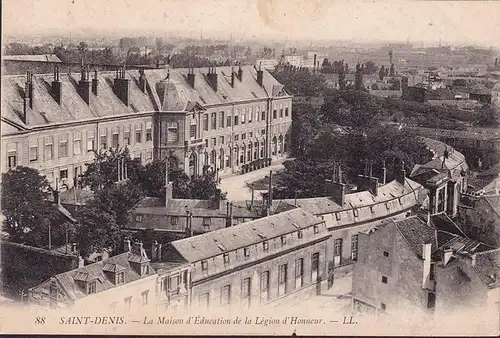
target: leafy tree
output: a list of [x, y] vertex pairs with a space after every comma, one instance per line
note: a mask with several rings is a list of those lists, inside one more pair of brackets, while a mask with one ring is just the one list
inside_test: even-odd
[[365, 63], [364, 75], [365, 74], [369, 74], [367, 75], [375, 74], [377, 72], [377, 68], [374, 62], [373, 61], [369, 61]]
[[[55, 221], [59, 215], [58, 211], [48, 201], [51, 197], [49, 190], [49, 184], [45, 177], [41, 176], [37, 170], [30, 168], [20, 166], [10, 170], [2, 175], [2, 195], [1, 199], [2, 207], [2, 211], [5, 216], [4, 225], [4, 229], [9, 234], [12, 241], [25, 243], [30, 245], [41, 246], [47, 245], [48, 239], [49, 225]], [[54, 228], [54, 234], [58, 233], [57, 228]]]
[[379, 74], [379, 78], [382, 82], [383, 81], [385, 76], [386, 76], [386, 70], [384, 66], [382, 65], [379, 71], [378, 76]]
[[362, 67], [359, 63], [356, 65], [355, 80], [355, 89], [357, 90], [361, 90], [363, 87], [363, 65]]
[[391, 77], [395, 76], [395, 69], [394, 64], [391, 64], [390, 71], [390, 75]]
[[78, 220], [77, 230], [74, 239], [79, 245], [80, 254], [85, 257], [97, 251], [100, 251], [104, 249], [111, 249], [116, 253], [121, 243], [120, 229], [116, 222], [115, 217], [98, 206], [94, 204], [89, 207], [79, 209], [76, 217]]
[[273, 76], [289, 90], [293, 95], [302, 96], [320, 96], [326, 87], [326, 78], [321, 74], [317, 74], [306, 71], [298, 71], [290, 66], [286, 66], [282, 69], [278, 69], [273, 72]]
[[474, 122], [475, 125], [483, 127], [497, 127], [499, 124], [499, 119], [500, 113], [496, 107], [489, 105], [485, 105], [480, 109], [479, 114], [475, 121]]
[[108, 151], [103, 151], [95, 152], [95, 157], [93, 163], [87, 164], [87, 168], [81, 177], [82, 186], [89, 186], [94, 191], [100, 190], [107, 185], [118, 180], [119, 166], [120, 161], [126, 161], [127, 177], [132, 178], [136, 176], [140, 170], [141, 166], [140, 159], [131, 159], [129, 149], [127, 148], [122, 149], [111, 149]]

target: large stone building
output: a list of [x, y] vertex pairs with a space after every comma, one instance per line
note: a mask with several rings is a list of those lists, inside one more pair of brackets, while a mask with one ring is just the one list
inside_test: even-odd
[[19, 165], [36, 168], [52, 182], [57, 179], [71, 187], [75, 178], [85, 170], [85, 164], [93, 160], [95, 151], [127, 146], [133, 156], [141, 158], [143, 162], [167, 157], [190, 175], [200, 175], [207, 166], [221, 175], [238, 172], [243, 165], [264, 158], [276, 159], [287, 153], [291, 121], [292, 97], [268, 72], [248, 65], [235, 70], [230, 67], [195, 69], [118, 70], [114, 72], [90, 72], [87, 66], [79, 73], [60, 74], [57, 66], [53, 74], [2, 77], [2, 172]]
[[199, 309], [232, 308], [249, 308], [278, 303], [287, 299], [309, 297], [321, 292], [326, 273], [326, 261], [329, 254], [327, 241], [330, 236], [323, 221], [301, 209], [298, 208], [231, 227], [172, 242], [165, 247], [162, 254], [163, 261], [176, 262], [189, 265], [191, 269], [191, 307]]

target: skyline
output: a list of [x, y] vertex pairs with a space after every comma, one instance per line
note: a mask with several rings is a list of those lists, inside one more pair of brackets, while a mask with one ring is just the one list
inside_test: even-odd
[[[38, 35], [53, 35], [94, 36], [161, 35], [165, 36], [173, 32], [190, 33], [197, 37], [228, 39], [232, 33], [235, 42], [252, 39], [287, 39], [379, 41], [401, 41], [438, 42], [441, 38], [445, 43], [458, 44], [469, 44], [500, 47], [500, 40], [492, 33], [500, 30], [500, 2], [439, 1], [393, 0], [386, 1], [350, 0], [248, 0], [237, 1], [223, 0], [141, 0], [140, 5], [132, 0], [108, 0], [104, 3], [94, 0], [8, 0], [3, 2], [3, 36]], [[474, 18], [474, 20], [464, 20], [464, 15]]]

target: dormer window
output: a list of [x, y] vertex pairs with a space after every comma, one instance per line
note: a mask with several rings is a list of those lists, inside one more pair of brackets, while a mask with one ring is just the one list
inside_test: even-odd
[[245, 249], [244, 247], [244, 255], [245, 257], [249, 257], [250, 255], [250, 248], [246, 247]]
[[264, 241], [263, 244], [263, 250], [266, 251], [269, 249], [268, 241]]
[[117, 285], [122, 284], [124, 284], [124, 272], [119, 272], [118, 274], [117, 272], [116, 279], [116, 283]]
[[339, 213], [335, 213], [336, 220], [339, 221], [341, 220], [341, 214]]
[[202, 271], [206, 271], [208, 268], [208, 262], [205, 260], [201, 261], [201, 263]]
[[224, 252], [223, 257], [224, 264], [228, 264], [230, 262], [230, 258], [229, 253], [225, 253]]
[[313, 227], [314, 231], [314, 234], [318, 234], [319, 232], [319, 226], [318, 225], [314, 225]]
[[137, 214], [135, 218], [136, 222], [138, 223], [142, 222], [142, 216], [141, 214]]
[[141, 268], [141, 274], [142, 276], [150, 274], [149, 273], [149, 266], [147, 265], [142, 265]]
[[284, 245], [286, 244], [286, 236], [281, 236], [281, 244]]
[[91, 281], [87, 283], [87, 294], [95, 294], [96, 292], [96, 284], [97, 284], [95, 280], [93, 281]]
[[357, 209], [353, 209], [353, 211], [354, 217], [358, 217], [359, 215], [359, 213]]
[[298, 239], [302, 239], [303, 238], [303, 234], [301, 230], [300, 229], [297, 233]]

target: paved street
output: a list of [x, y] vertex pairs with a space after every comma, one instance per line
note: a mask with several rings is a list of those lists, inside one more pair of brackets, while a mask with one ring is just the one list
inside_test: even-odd
[[[275, 172], [284, 168], [282, 163], [288, 159], [281, 159], [272, 164], [271, 166], [257, 170], [244, 174], [239, 175], [237, 174], [223, 178], [221, 180], [220, 188], [228, 194], [227, 198], [230, 200], [251, 200], [251, 191], [246, 185], [247, 182], [251, 182], [266, 177], [264, 176], [269, 175], [269, 171], [272, 170]], [[260, 198], [260, 194], [256, 190], [254, 197], [256, 199]]]

